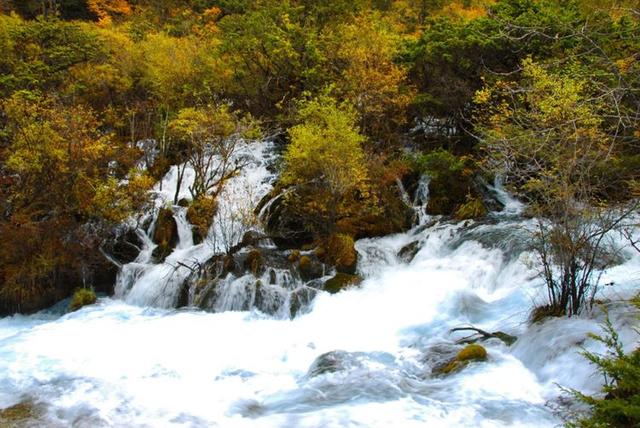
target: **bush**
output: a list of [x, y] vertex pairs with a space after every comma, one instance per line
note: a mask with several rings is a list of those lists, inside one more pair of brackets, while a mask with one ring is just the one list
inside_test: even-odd
[[606, 345], [608, 349], [607, 355], [600, 355], [586, 351], [583, 354], [587, 359], [597, 366], [598, 370], [604, 377], [605, 382], [600, 396], [591, 396], [585, 395], [574, 389], [569, 392], [580, 401], [588, 405], [591, 411], [589, 415], [582, 415], [568, 423], [567, 426], [572, 427], [591, 428], [602, 427], [623, 428], [640, 426], [640, 347], [628, 354], [625, 354], [618, 335], [607, 315], [605, 323], [605, 336], [589, 335], [594, 339]]
[[89, 289], [83, 288], [84, 289], [79, 289], [75, 292], [69, 305], [69, 311], [72, 312], [76, 311], [85, 306], [93, 304], [96, 302], [96, 295], [93, 291]]
[[190, 205], [187, 212], [186, 217], [190, 224], [194, 225], [193, 229], [194, 241], [198, 243], [205, 239], [207, 235], [217, 209], [218, 204], [215, 198], [211, 196], [202, 196], [202, 197], [195, 199]]

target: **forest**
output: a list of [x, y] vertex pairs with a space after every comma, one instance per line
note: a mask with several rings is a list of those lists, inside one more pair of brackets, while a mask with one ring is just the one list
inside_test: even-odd
[[[195, 243], [206, 239], [226, 184], [247, 166], [233, 156], [240, 142], [269, 139], [278, 148], [277, 179], [265, 200], [282, 194], [275, 204], [255, 208], [271, 210], [264, 229], [279, 248], [296, 251], [314, 248], [319, 261], [336, 269], [337, 289], [361, 280], [355, 273], [355, 241], [405, 232], [414, 226], [415, 214], [397, 187], [415, 193], [422, 177], [429, 176], [426, 214], [463, 222], [486, 218], [497, 207], [485, 189], [497, 179], [526, 206], [524, 217], [537, 220], [530, 236], [533, 250], [540, 258], [547, 299], [531, 308], [531, 320], [578, 316], [598, 303], [599, 272], [617, 260], [605, 237], [615, 230], [636, 252], [640, 185], [640, 5], [633, 0], [0, 0], [0, 315], [34, 313], [87, 288], [111, 296], [120, 265], [113, 260], [134, 260], [120, 226], [153, 206], [153, 188], [176, 164], [177, 186], [170, 205], [185, 207]], [[572, 420], [573, 426], [637, 426], [640, 422], [640, 350], [624, 353], [612, 326], [600, 340], [615, 350], [613, 359], [587, 355], [609, 379], [606, 400], [572, 392], [594, 410], [589, 418]], [[163, 261], [177, 245], [171, 223], [163, 229], [161, 210], [156, 225], [156, 260]], [[239, 250], [227, 244], [227, 257]], [[303, 257], [293, 253], [303, 271]]]

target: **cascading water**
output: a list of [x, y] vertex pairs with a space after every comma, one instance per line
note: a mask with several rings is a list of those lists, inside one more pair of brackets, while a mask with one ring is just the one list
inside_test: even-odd
[[[188, 268], [175, 268], [177, 262], [205, 261], [217, 251], [209, 244], [191, 245], [180, 209], [174, 212], [181, 231], [180, 242], [163, 264], [150, 264], [154, 244], [144, 236], [145, 247], [136, 261], [124, 266], [118, 284], [118, 299], [101, 298], [97, 304], [63, 316], [49, 313], [0, 319], [0, 408], [27, 402], [34, 408], [34, 426], [195, 427], [400, 427], [507, 426], [552, 427], [561, 422], [551, 409], [562, 393], [556, 384], [595, 393], [602, 382], [580, 352], [583, 348], [603, 352], [602, 345], [586, 336], [590, 332], [599, 332], [604, 316], [598, 309], [582, 317], [553, 319], [533, 326], [526, 322], [530, 308], [545, 295], [544, 285], [536, 275], [536, 260], [523, 243], [524, 232], [533, 222], [519, 218], [515, 207], [510, 213], [494, 215], [485, 222], [450, 222], [435, 218], [420, 217], [421, 224], [403, 234], [357, 241], [359, 272], [365, 279], [362, 285], [333, 295], [318, 290], [310, 309], [291, 319], [250, 309], [262, 288], [297, 289], [300, 283], [279, 271], [263, 273], [260, 278], [232, 275], [215, 289], [223, 296], [215, 300], [219, 313], [171, 309], [182, 284], [191, 273]], [[620, 298], [636, 293], [640, 277], [640, 255], [629, 250], [622, 263], [605, 272], [601, 282], [616, 284], [602, 289], [602, 298], [610, 298], [609, 313], [628, 350], [637, 346], [636, 315]], [[503, 331], [519, 338], [511, 347], [494, 338], [483, 343], [488, 351], [488, 362], [472, 364], [461, 371], [447, 376], [432, 375], [431, 370], [460, 348], [455, 342], [463, 333], [450, 334], [452, 328], [471, 324], [486, 331]], [[264, 162], [259, 161], [229, 185], [228, 201], [247, 182], [259, 197], [269, 190]], [[173, 195], [170, 182], [164, 182], [162, 194]], [[213, 225], [211, 232], [220, 243], [224, 240]], [[254, 153], [264, 153], [265, 147], [253, 146]], [[425, 205], [423, 197], [415, 205]]]
[[[270, 179], [274, 176], [267, 169], [270, 159], [271, 143], [246, 142], [239, 145], [232, 160], [241, 160], [249, 164], [238, 175], [228, 180], [218, 198], [219, 204], [207, 237], [202, 243], [194, 246], [192, 230], [186, 218], [186, 209], [178, 206], [172, 207], [177, 228], [178, 242], [173, 252], [161, 263], [154, 263], [153, 250], [156, 245], [152, 242], [151, 234], [155, 226], [152, 222], [143, 240], [144, 249], [135, 261], [122, 267], [116, 283], [116, 297], [135, 305], [171, 308], [176, 306], [181, 290], [187, 279], [193, 272], [193, 267], [202, 264], [211, 258], [214, 254], [224, 252], [239, 242], [245, 231], [259, 226], [252, 219], [252, 209], [271, 188]], [[170, 205], [174, 198], [178, 181], [178, 167], [174, 166], [155, 188], [156, 198], [154, 206], [155, 211], [164, 206]], [[193, 183], [195, 172], [187, 165], [182, 180], [177, 199], [191, 199], [189, 188]]]

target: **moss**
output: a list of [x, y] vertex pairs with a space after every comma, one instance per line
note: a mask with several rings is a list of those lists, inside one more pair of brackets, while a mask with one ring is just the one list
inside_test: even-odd
[[330, 236], [326, 243], [324, 257], [325, 261], [335, 266], [336, 270], [343, 273], [354, 274], [356, 270], [357, 260], [357, 253], [355, 249], [355, 242], [351, 236], [343, 234], [335, 234]]
[[529, 319], [531, 323], [540, 323], [548, 318], [557, 317], [561, 317], [565, 315], [562, 308], [551, 305], [545, 305], [543, 306], [539, 306], [533, 309], [530, 315]]
[[234, 272], [237, 266], [236, 262], [233, 256], [228, 254], [224, 256], [223, 261], [223, 275], [225, 275], [229, 273], [230, 272]]
[[163, 207], [159, 212], [156, 222], [153, 236], [153, 240], [157, 245], [152, 254], [157, 261], [163, 261], [170, 254], [177, 244], [178, 240], [178, 234], [177, 225], [171, 210]]
[[492, 335], [493, 336], [499, 339], [508, 346], [510, 346], [517, 341], [517, 337], [500, 331], [496, 331], [498, 332], [493, 332]]
[[301, 270], [306, 270], [310, 267], [311, 263], [312, 263], [310, 258], [307, 256], [302, 256], [299, 261], [299, 265]]
[[261, 253], [257, 250], [251, 250], [248, 254], [244, 262], [244, 267], [254, 274], [254, 276], [258, 276], [263, 267], [263, 262]]
[[194, 242], [198, 243], [203, 241], [206, 237], [218, 207], [216, 199], [210, 196], [204, 196], [195, 200], [190, 204], [186, 214], [186, 218], [193, 227]]
[[289, 256], [288, 255], [288, 260], [293, 263], [294, 262], [296, 262], [300, 257], [300, 251], [298, 250], [292, 250]]
[[333, 294], [343, 290], [344, 289], [354, 285], [357, 285], [362, 282], [362, 278], [357, 275], [353, 275], [342, 273], [337, 273], [335, 276], [325, 282], [324, 286], [324, 290], [328, 292]]
[[95, 293], [89, 289], [83, 288], [77, 290], [73, 295], [71, 301], [69, 305], [69, 311], [72, 312], [77, 310], [85, 306], [90, 305], [95, 303], [97, 299]]
[[471, 361], [486, 361], [487, 357], [486, 349], [480, 345], [476, 344], [470, 344], [460, 351], [457, 354], [454, 358], [447, 363], [434, 369], [435, 374], [449, 374], [460, 370], [467, 366]]
[[459, 351], [455, 358], [459, 361], [485, 361], [487, 357], [486, 349], [482, 346], [477, 344], [470, 344], [460, 351]]
[[459, 220], [463, 220], [479, 218], [484, 216], [487, 214], [487, 210], [481, 198], [471, 198], [469, 201], [459, 207], [455, 213], [455, 217]]
[[0, 409], [0, 426], [7, 427], [13, 427], [24, 426], [24, 424], [30, 420], [37, 419], [41, 412], [32, 402], [26, 401], [4, 409]]

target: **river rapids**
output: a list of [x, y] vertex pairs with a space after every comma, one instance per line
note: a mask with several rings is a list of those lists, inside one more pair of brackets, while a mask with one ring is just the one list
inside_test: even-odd
[[[520, 217], [522, 206], [498, 188], [495, 192], [504, 199], [505, 209], [482, 222], [453, 222], [421, 215], [417, 226], [405, 233], [357, 242], [359, 274], [365, 278], [361, 286], [332, 295], [321, 290], [309, 305], [292, 319], [283, 312], [269, 313], [237, 304], [239, 277], [225, 285], [227, 292], [210, 311], [173, 307], [180, 285], [191, 272], [176, 262], [203, 261], [238, 240], [248, 225], [235, 221], [234, 214], [254, 205], [270, 190], [274, 176], [267, 167], [272, 156], [270, 143], [253, 143], [241, 149], [251, 162], [244, 172], [231, 180], [222, 197], [222, 206], [205, 243], [194, 245], [183, 211], [175, 209], [181, 242], [163, 264], [151, 263], [152, 242], [142, 233], [146, 246], [135, 261], [122, 267], [114, 297], [101, 297], [96, 304], [68, 314], [56, 307], [31, 316], [17, 315], [0, 320], [0, 409], [27, 402], [38, 410], [28, 426], [65, 427], [426, 427], [552, 427], [562, 423], [557, 410], [568, 404], [561, 387], [596, 393], [604, 380], [581, 354], [584, 349], [605, 353], [604, 346], [587, 335], [601, 332], [605, 313], [597, 308], [579, 317], [552, 319], [532, 326], [527, 320], [532, 307], [544, 301], [546, 290], [537, 273], [539, 264], [524, 242], [527, 230], [534, 226], [533, 220]], [[638, 346], [637, 313], [623, 300], [636, 293], [640, 282], [640, 255], [628, 249], [617, 265], [602, 273], [600, 299], [607, 299], [609, 315], [628, 351]], [[430, 374], [433, 367], [461, 347], [455, 343], [466, 334], [449, 332], [452, 328], [472, 325], [487, 331], [502, 331], [519, 338], [511, 347], [494, 338], [482, 343], [488, 351], [488, 362], [470, 364], [464, 370], [444, 377]], [[175, 194], [173, 169], [156, 189], [159, 204], [166, 204]], [[277, 283], [274, 292], [303, 286]], [[415, 249], [409, 256], [400, 250], [408, 247]], [[414, 202], [419, 209], [427, 195]]]

